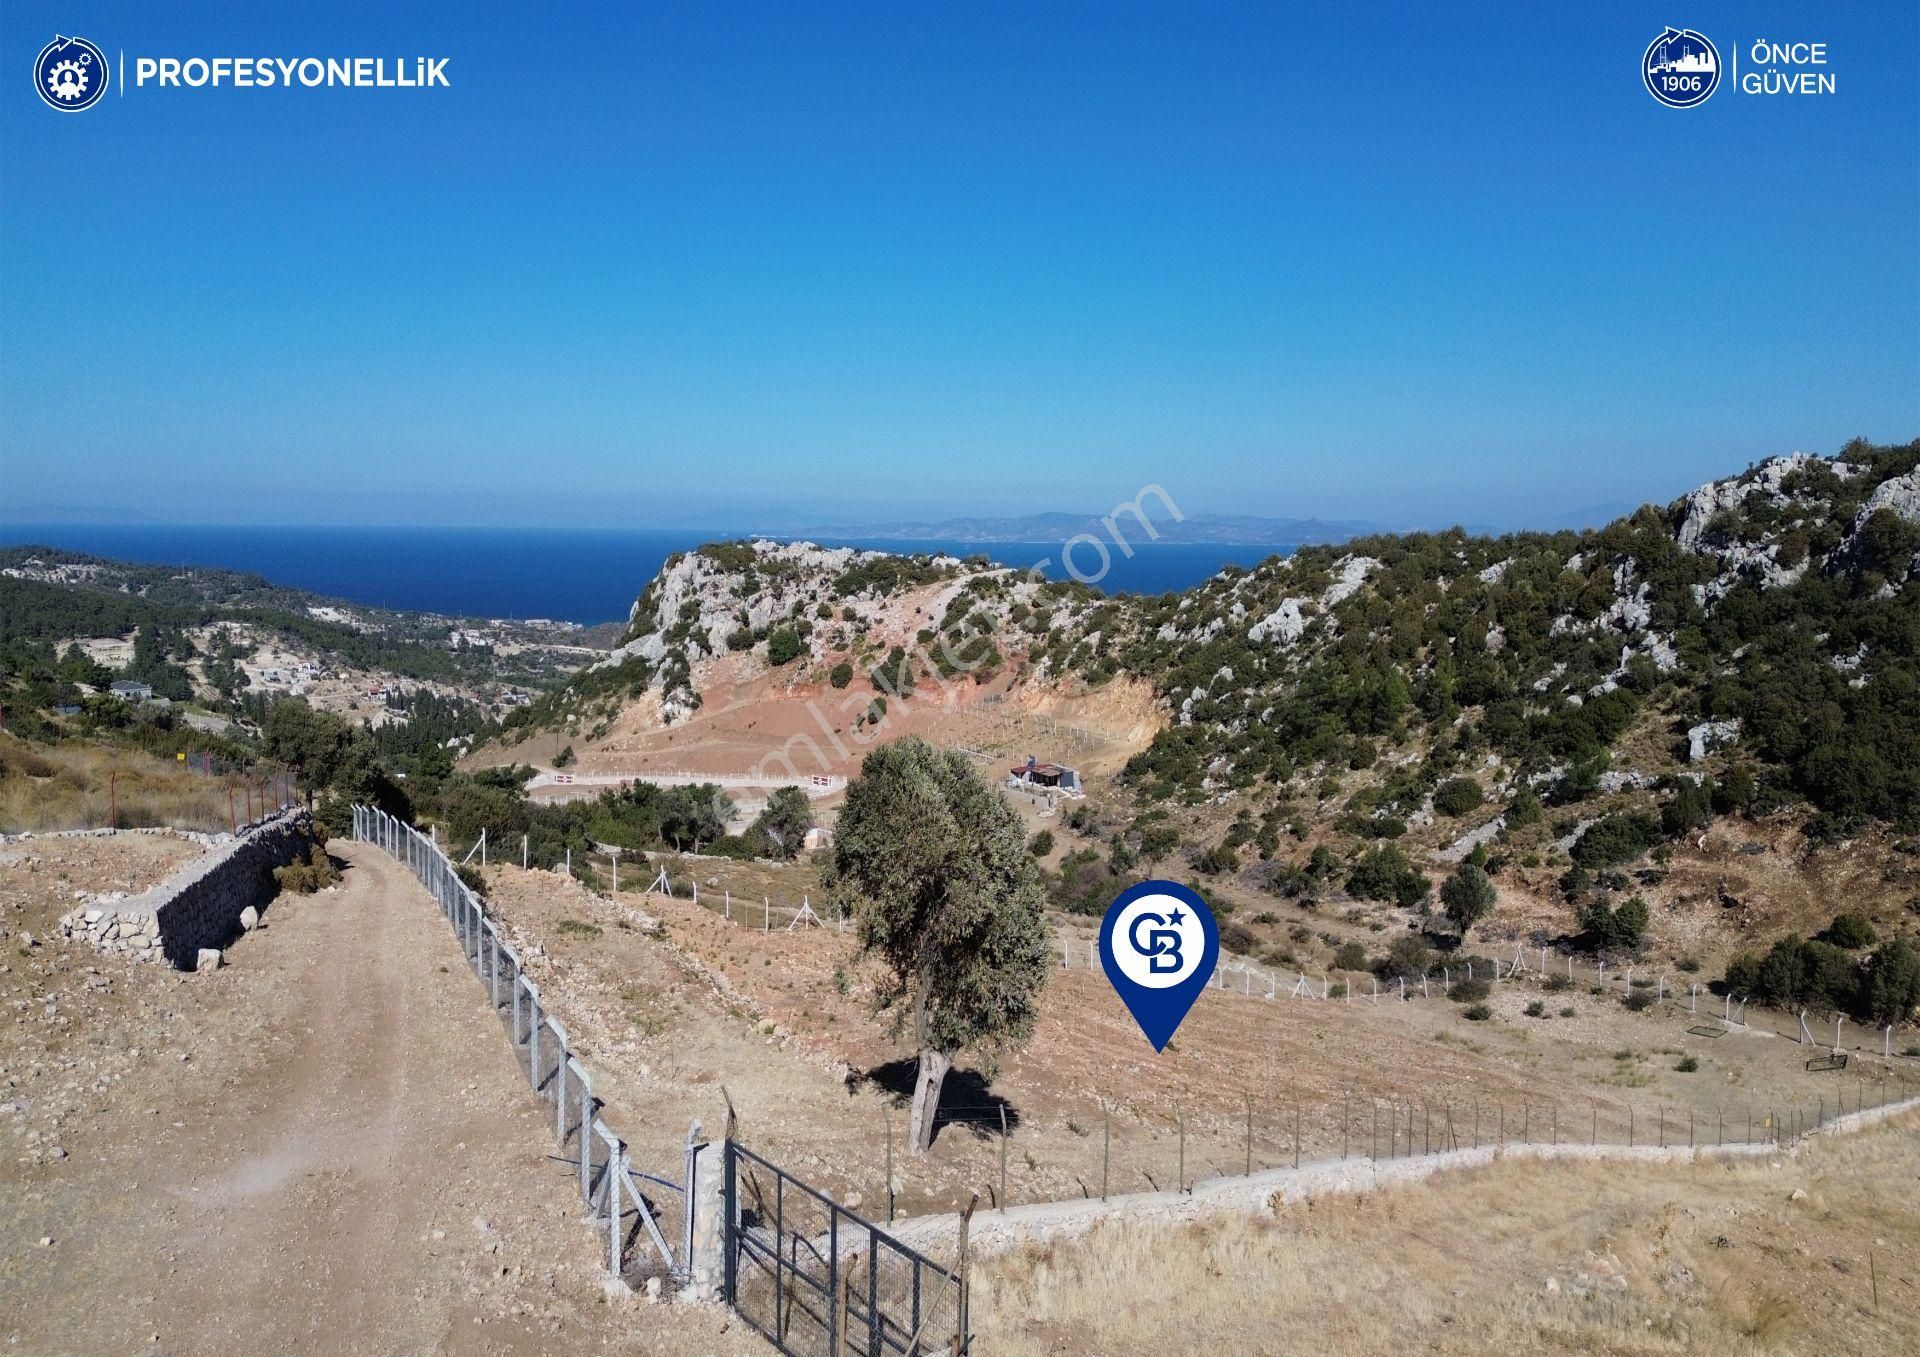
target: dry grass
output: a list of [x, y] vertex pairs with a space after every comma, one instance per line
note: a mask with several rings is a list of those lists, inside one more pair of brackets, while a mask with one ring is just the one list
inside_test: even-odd
[[184, 766], [140, 752], [99, 747], [36, 746], [11, 737], [0, 737], [0, 833], [107, 827], [110, 823], [121, 828], [158, 826], [213, 831], [230, 828], [226, 784], [191, 773]]
[[1754, 1163], [1638, 1166], [1631, 1174], [1602, 1163], [1512, 1161], [1397, 1189], [1283, 1207], [1275, 1219], [1230, 1218], [1170, 1230], [1111, 1222], [1080, 1238], [982, 1260], [976, 1267], [973, 1315], [980, 1349], [1009, 1357], [1179, 1350], [1253, 1354], [1303, 1351], [1481, 1353], [1491, 1351], [1622, 1354], [1891, 1353], [1920, 1351], [1920, 1119], [1910, 1115], [1894, 1126], [1853, 1137], [1810, 1142], [1797, 1157]]

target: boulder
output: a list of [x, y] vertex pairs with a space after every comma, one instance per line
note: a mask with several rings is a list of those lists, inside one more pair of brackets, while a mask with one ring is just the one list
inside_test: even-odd
[[1689, 749], [1689, 761], [1696, 762], [1702, 760], [1712, 750], [1731, 743], [1739, 737], [1741, 727], [1738, 719], [1733, 720], [1704, 722], [1688, 729]]
[[239, 923], [243, 931], [251, 931], [259, 924], [259, 913], [257, 908], [250, 905], [241, 911], [239, 917]]
[[202, 948], [197, 951], [195, 967], [196, 972], [218, 969], [223, 961], [223, 955], [220, 950], [212, 948]]

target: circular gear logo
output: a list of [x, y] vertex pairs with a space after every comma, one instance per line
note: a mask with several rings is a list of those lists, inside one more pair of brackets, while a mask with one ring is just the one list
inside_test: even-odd
[[1643, 79], [1648, 90], [1656, 100], [1670, 107], [1682, 109], [1697, 107], [1713, 94], [1720, 80], [1721, 62], [1716, 46], [1700, 32], [1669, 27], [1649, 45], [1643, 57]]
[[90, 41], [80, 38], [56, 36], [40, 53], [34, 65], [34, 81], [37, 92], [48, 105], [65, 113], [90, 108], [106, 91], [110, 77], [109, 65], [103, 52]]

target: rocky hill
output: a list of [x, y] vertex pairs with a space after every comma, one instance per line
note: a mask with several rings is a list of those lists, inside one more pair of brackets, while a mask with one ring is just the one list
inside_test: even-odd
[[1760, 1001], [1888, 1021], [1920, 999], [1920, 587], [1920, 447], [1853, 444], [1834, 457], [1782, 456], [1592, 531], [1474, 536], [1461, 531], [1368, 537], [1226, 570], [1182, 594], [1116, 598], [995, 568], [984, 558], [916, 558], [762, 542], [715, 545], [673, 560], [638, 600], [621, 649], [516, 719], [523, 729], [558, 727], [602, 777], [651, 768], [744, 772], [771, 754], [814, 745], [812, 765], [850, 774], [873, 741], [913, 733], [979, 754], [988, 766], [1032, 752], [1080, 767], [1089, 796], [1060, 806], [1021, 799], [1057, 907], [1091, 916], [1143, 875], [1200, 881], [1231, 950], [1282, 970], [1420, 977], [1437, 947], [1473, 946], [1507, 958], [1545, 946], [1608, 954], [1629, 967], [1715, 979]]
[[[1753, 759], [1767, 798], [1805, 798], [1838, 817], [1899, 819], [1912, 814], [1920, 788], [1920, 698], [1915, 689], [1920, 596], [1911, 586], [1920, 539], [1920, 491], [1915, 449], [1853, 446], [1836, 458], [1777, 457], [1662, 508], [1648, 507], [1595, 532], [1477, 538], [1451, 533], [1361, 539], [1338, 551], [1316, 547], [1244, 572], [1228, 571], [1186, 595], [1134, 605], [1118, 663], [1153, 678], [1178, 720], [1134, 770], [1169, 790], [1206, 791], [1445, 751], [1484, 752], [1537, 783], [1595, 784], [1624, 736], [1653, 719], [1655, 736], [1696, 758], [1715, 745]], [[1398, 814], [1420, 810], [1413, 784], [1387, 797]]]
[[1784, 456], [1592, 531], [1477, 537], [1455, 532], [1370, 537], [1227, 570], [1184, 594], [1115, 598], [968, 560], [765, 542], [716, 544], [673, 558], [635, 603], [624, 643], [526, 722], [586, 721], [650, 692], [668, 725], [699, 709], [706, 670], [730, 655], [794, 684], [868, 685], [895, 700], [1014, 670], [1022, 680], [1097, 686], [1121, 673], [1150, 681], [1164, 706], [1168, 728], [1129, 766], [1127, 782], [1153, 799], [1191, 802], [1360, 770], [1378, 770], [1373, 793], [1348, 812], [1384, 821], [1429, 815], [1432, 789], [1469, 760], [1491, 771], [1488, 792], [1534, 787], [1551, 800], [1652, 778], [1676, 762], [1740, 763], [1762, 805], [1805, 800], [1840, 821], [1907, 818], [1920, 798], [1920, 594], [1910, 587], [1920, 546], [1920, 451], [1853, 444], [1836, 457]]

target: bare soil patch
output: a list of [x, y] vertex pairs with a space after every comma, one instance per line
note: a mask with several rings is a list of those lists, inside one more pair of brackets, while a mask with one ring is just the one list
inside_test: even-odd
[[[1033, 1042], [998, 1065], [966, 1057], [948, 1080], [934, 1152], [923, 1162], [895, 1155], [895, 1209], [904, 1214], [957, 1208], [977, 1190], [988, 1207], [1005, 1198], [1019, 1202], [1151, 1189], [1332, 1155], [1397, 1154], [1512, 1139], [1683, 1145], [1767, 1136], [1770, 1117], [1794, 1125], [1897, 1094], [1903, 1073], [1863, 1059], [1841, 1073], [1808, 1074], [1808, 1049], [1756, 1029], [1713, 1038], [1689, 1030], [1712, 1025], [1673, 999], [1636, 1014], [1611, 995], [1503, 983], [1491, 994], [1492, 1020], [1474, 1023], [1444, 998], [1315, 1000], [1208, 990], [1165, 1055], [1154, 1055], [1100, 973], [1085, 969], [1088, 935], [1073, 933], [1077, 968], [1054, 971]], [[900, 1135], [912, 1053], [871, 1010], [872, 985], [851, 935], [828, 926], [791, 930], [782, 911], [764, 928], [759, 895], [794, 904], [812, 881], [806, 868], [674, 863], [677, 899], [629, 889], [617, 905], [553, 874], [494, 870], [494, 898], [513, 927], [546, 950], [534, 973], [621, 1091], [616, 1105], [684, 1104], [711, 1130], [725, 1114], [724, 1083], [750, 1143], [824, 1187], [884, 1212], [888, 1118]], [[636, 906], [665, 923], [665, 942], [620, 923]], [[689, 869], [704, 882], [698, 907], [685, 897]], [[675, 1163], [676, 1142], [663, 1135], [653, 1153]], [[734, 891], [734, 921], [721, 918], [725, 890]]]
[[[9, 953], [0, 983], [11, 1017], [0, 1043], [0, 1332], [22, 1352], [542, 1353], [561, 1348], [634, 1353], [759, 1352], [724, 1314], [708, 1307], [655, 1307], [602, 1292], [601, 1235], [582, 1219], [568, 1165], [553, 1160], [550, 1117], [524, 1089], [506, 1041], [434, 905], [404, 871], [368, 845], [333, 845], [349, 867], [340, 888], [276, 901], [218, 971], [194, 975], [104, 960], [68, 943]], [[157, 874], [160, 862], [129, 863], [127, 853], [164, 854], [165, 839], [66, 840], [68, 882], [119, 881]], [[64, 903], [44, 887], [50, 863], [0, 863], [8, 913], [37, 934]]]

